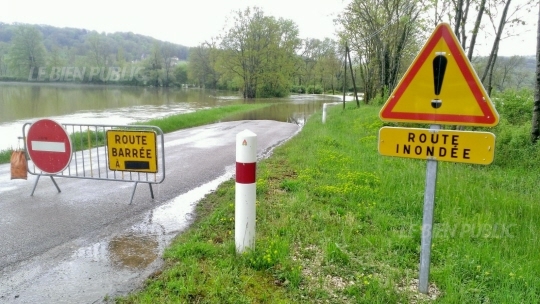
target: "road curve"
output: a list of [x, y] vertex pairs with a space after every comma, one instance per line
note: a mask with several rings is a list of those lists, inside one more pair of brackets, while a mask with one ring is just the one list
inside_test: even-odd
[[[262, 121], [238, 121], [213, 124], [165, 134], [165, 151], [166, 177], [163, 183], [154, 186], [155, 199], [151, 200], [147, 185], [139, 184], [131, 206], [129, 202], [133, 183], [65, 178], [56, 179], [62, 192], [58, 193], [49, 179], [41, 178], [34, 196], [30, 195], [36, 176], [29, 176], [28, 180], [10, 180], [10, 164], [0, 165], [0, 303], [99, 303], [107, 295], [121, 294], [129, 291], [157, 266], [159, 262], [141, 263], [146, 267], [123, 273], [126, 267], [120, 269], [101, 265], [99, 252], [111, 250], [111, 236], [117, 236], [142, 222], [151, 220], [154, 212], [177, 198], [219, 178], [234, 168], [236, 134], [247, 129], [257, 134], [259, 158], [264, 157], [267, 152], [296, 134], [301, 128], [294, 124], [266, 120]], [[86, 266], [68, 266], [78, 256], [88, 256], [87, 249], [92, 252]], [[112, 277], [117, 276], [122, 277], [117, 280], [98, 282], [107, 276]], [[69, 283], [59, 280], [45, 279], [54, 276], [61, 278], [67, 277]], [[109, 240], [105, 249], [101, 248], [103, 238]], [[169, 209], [167, 217], [174, 216]], [[118, 240], [115, 246], [124, 246]], [[106, 254], [110, 265], [112, 258]]]

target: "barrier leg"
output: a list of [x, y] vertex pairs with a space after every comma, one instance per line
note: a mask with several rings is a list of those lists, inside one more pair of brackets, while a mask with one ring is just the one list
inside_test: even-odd
[[50, 176], [51, 179], [53, 183], [57, 189], [58, 193], [61, 193], [61, 191], [53, 177], [54, 176]]
[[[133, 188], [130, 200], [130, 203], [128, 204], [131, 204], [133, 200], [137, 186], [139, 182], [135, 182], [135, 184]], [[152, 184], [149, 183], [150, 192], [152, 200], [153, 198], [154, 200], [154, 196]]]
[[[42, 175], [40, 174], [39, 176], [38, 174], [35, 182], [30, 196], [34, 196], [33, 195], [37, 186], [39, 180]], [[58, 192], [59, 193], [61, 193], [61, 191], [59, 187], [53, 177], [54, 176], [50, 176], [50, 177]]]
[[133, 188], [131, 197], [129, 205], [130, 204], [131, 204], [134, 197], [135, 191], [137, 187], [138, 183], [139, 182], [135, 182], [135, 184]]
[[42, 175], [37, 175], [37, 178], [35, 182], [30, 196], [34, 196], [33, 195], [37, 186], [37, 184], [41, 176]]
[[153, 187], [152, 189], [152, 184], [149, 183], [150, 192], [152, 200], [153, 198], [154, 200]]

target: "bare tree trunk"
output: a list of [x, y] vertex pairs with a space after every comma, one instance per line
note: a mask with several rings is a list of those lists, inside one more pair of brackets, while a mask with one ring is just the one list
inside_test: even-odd
[[540, 136], [540, 9], [539, 11], [538, 17], [537, 34], [537, 40], [536, 59], [537, 63], [536, 70], [536, 79], [534, 101], [532, 122], [531, 139], [533, 143], [537, 142]]
[[[489, 70], [489, 73], [487, 87], [487, 92], [488, 96], [491, 96], [493, 86], [492, 83], [494, 67], [496, 63], [497, 57], [498, 56], [495, 56]], [[498, 48], [496, 52], [497, 54], [498, 52]]]
[[347, 79], [347, 53], [345, 49], [344, 64], [344, 70], [343, 87], [343, 109], [345, 109], [345, 99], [346, 95]]
[[350, 51], [347, 44], [346, 45], [346, 51], [348, 58], [349, 62], [349, 66], [352, 80], [353, 84], [354, 91], [357, 107], [361, 106], [360, 105], [359, 103], [358, 96], [356, 86], [355, 79], [352, 68], [352, 63], [350, 55]]
[[463, 49], [465, 49], [467, 37], [467, 32], [465, 28], [466, 24], [467, 24], [468, 14], [470, 6], [471, 0], [466, 0], [465, 3], [465, 7], [463, 11], [462, 9], [461, 17], [462, 19], [460, 23], [461, 28], [460, 32], [461, 36], [460, 42]]
[[488, 72], [492, 69], [492, 65], [496, 64], [495, 63], [495, 59], [497, 56], [500, 41], [504, 27], [506, 23], [506, 18], [507, 14], [511, 1], [512, 0], [507, 0], [506, 4], [504, 8], [496, 35], [496, 37], [493, 45], [492, 50], [488, 59], [488, 62], [484, 71], [481, 81], [483, 84], [484, 82], [489, 73], [490, 77], [493, 75]]
[[457, 38], [462, 36], [459, 34], [461, 26], [462, 17], [463, 9], [463, 0], [458, 0], [457, 4], [456, 5], [456, 11], [454, 28], [454, 32]]
[[470, 62], [472, 59], [473, 53], [476, 41], [477, 36], [481, 22], [485, 8], [486, 0], [482, 0], [478, 9], [478, 13], [477, 17], [472, 34], [471, 40], [469, 46], [468, 54], [467, 56]]

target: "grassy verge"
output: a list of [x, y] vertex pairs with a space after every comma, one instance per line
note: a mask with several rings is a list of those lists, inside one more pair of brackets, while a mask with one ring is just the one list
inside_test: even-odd
[[382, 125], [377, 115], [379, 107], [363, 106], [359, 109], [331, 107], [326, 125], [321, 124], [320, 114], [313, 116], [297, 136], [275, 150], [271, 158], [260, 162], [257, 169], [257, 226], [256, 249], [243, 254], [236, 254], [234, 246], [234, 180], [227, 181], [197, 205], [197, 218], [189, 230], [179, 235], [165, 253], [166, 267], [149, 279], [143, 289], [125, 297], [116, 299], [116, 303], [421, 303], [426, 302], [449, 303], [535, 303], [540, 297], [540, 286], [536, 283], [540, 265], [538, 257], [540, 214], [538, 178], [536, 172], [524, 167], [507, 167], [500, 158], [491, 166], [439, 163], [429, 296], [418, 294], [417, 285], [426, 161], [380, 156], [377, 151], [377, 133]]
[[9, 164], [12, 151], [11, 149], [7, 149], [5, 150], [0, 150], [0, 164], [7, 163]]
[[[216, 122], [231, 115], [247, 112], [269, 106], [271, 104], [239, 104], [237, 105], [231, 105], [215, 108], [202, 110], [190, 113], [173, 115], [162, 118], [134, 123], [140, 125], [150, 125], [159, 127], [165, 133]], [[73, 149], [76, 151], [87, 149], [90, 138], [95, 141], [91, 143], [93, 147], [100, 146], [105, 144], [105, 136], [102, 131], [97, 134], [93, 131], [87, 132], [77, 132], [71, 135], [71, 140], [73, 144]], [[12, 150], [8, 149], [6, 150], [0, 150], [0, 164], [9, 163]]]

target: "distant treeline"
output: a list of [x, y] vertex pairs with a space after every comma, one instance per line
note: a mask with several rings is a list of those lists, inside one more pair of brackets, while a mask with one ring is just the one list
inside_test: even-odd
[[0, 80], [49, 82], [56, 81], [65, 81], [100, 83], [107, 83], [111, 82], [134, 85], [149, 85], [166, 86], [177, 85], [187, 82], [187, 74], [185, 64], [188, 57], [189, 48], [185, 46], [161, 41], [154, 38], [138, 34], [119, 32], [108, 34], [84, 29], [66, 28], [61, 28], [45, 25], [12, 24], [0, 23]]
[[[352, 91], [351, 73], [344, 71], [344, 44], [332, 39], [301, 39], [295, 22], [267, 16], [260, 10], [237, 11], [233, 16], [240, 22], [219, 35], [220, 39], [212, 39], [196, 47], [190, 48], [134, 33], [100, 33], [84, 29], [61, 28], [45, 25], [11, 24], [0, 23], [0, 81], [63, 82], [157, 86], [170, 87], [190, 84], [201, 87], [242, 91], [247, 98], [260, 97], [278, 97], [293, 93], [334, 93], [342, 91], [344, 83], [347, 91]], [[372, 65], [360, 60], [358, 51], [352, 54], [352, 69], [356, 78], [356, 88], [363, 93], [365, 103], [376, 97], [383, 101], [391, 86], [385, 84], [389, 75], [394, 75], [393, 83], [402, 75], [419, 47], [419, 42], [411, 38], [407, 44], [410, 50], [399, 53], [395, 65], [375, 60], [385, 57], [377, 54]], [[536, 63], [535, 56], [513, 56], [509, 57], [498, 57], [485, 86], [498, 92], [510, 88], [533, 88]], [[488, 57], [474, 57], [471, 62], [478, 73], [486, 71]]]

